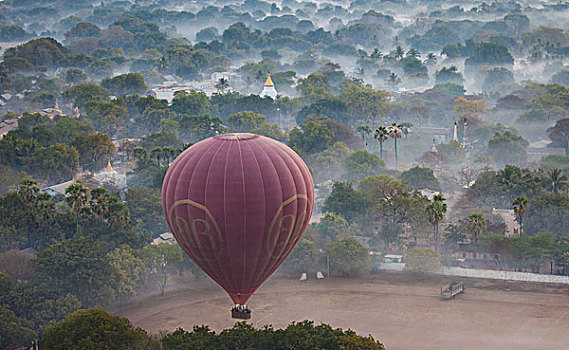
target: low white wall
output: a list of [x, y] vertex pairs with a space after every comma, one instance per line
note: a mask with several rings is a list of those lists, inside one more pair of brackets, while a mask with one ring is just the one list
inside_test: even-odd
[[491, 279], [516, 281], [544, 283], [569, 284], [569, 276], [551, 275], [522, 272], [508, 271], [487, 270], [475, 269], [469, 269], [454, 267], [441, 267], [440, 274], [448, 276], [454, 276], [469, 277]]
[[[564, 284], [569, 285], [569, 276], [552, 275], [521, 272], [474, 269], [461, 268], [457, 267], [445, 267], [443, 266], [439, 272], [439, 274], [447, 276], [453, 276], [477, 278], [503, 280], [528, 282], [547, 283]], [[405, 263], [380, 263], [380, 269], [384, 270], [400, 272], [404, 270]]]
[[402, 272], [404, 269], [405, 264], [403, 263], [380, 263], [380, 269], [383, 270], [395, 271]]

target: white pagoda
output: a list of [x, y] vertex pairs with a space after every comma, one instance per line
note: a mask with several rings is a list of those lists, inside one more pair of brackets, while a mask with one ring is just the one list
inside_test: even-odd
[[264, 98], [265, 97], [270, 97], [275, 100], [277, 96], [277, 92], [274, 86], [274, 83], [272, 82], [270, 72], [268, 72], [267, 79], [265, 83], [262, 91], [260, 95], [260, 97]]

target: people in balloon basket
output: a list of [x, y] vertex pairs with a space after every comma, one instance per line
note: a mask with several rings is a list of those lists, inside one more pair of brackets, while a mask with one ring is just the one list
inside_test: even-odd
[[245, 313], [249, 313], [252, 311], [245, 305], [235, 304], [233, 308], [232, 307], [232, 311], [240, 312]]

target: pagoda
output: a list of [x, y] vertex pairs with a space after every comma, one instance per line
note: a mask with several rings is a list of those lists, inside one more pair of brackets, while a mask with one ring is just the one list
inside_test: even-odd
[[271, 79], [271, 75], [268, 71], [267, 79], [265, 83], [262, 91], [260, 95], [260, 97], [264, 98], [265, 97], [270, 97], [275, 100], [277, 96], [277, 92]]

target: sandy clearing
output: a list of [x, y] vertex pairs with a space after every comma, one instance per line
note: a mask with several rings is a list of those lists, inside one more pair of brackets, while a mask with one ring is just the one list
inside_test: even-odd
[[[489, 289], [489, 282], [468, 282], [466, 293], [450, 301], [441, 301], [438, 296], [440, 280], [421, 281], [402, 281], [387, 274], [380, 274], [375, 276], [349, 279], [343, 278], [333, 278], [321, 281], [311, 280], [304, 282], [282, 276], [273, 277], [262, 286], [249, 302], [254, 312], [251, 322], [258, 327], [268, 324], [278, 327], [284, 327], [292, 321], [312, 320], [331, 324], [336, 327], [350, 328], [364, 335], [371, 334], [386, 345], [387, 350], [412, 350], [457, 347], [463, 350], [506, 350], [569, 349], [569, 289], [555, 289], [556, 294], [531, 291], [509, 291], [498, 284], [498, 289]], [[178, 285], [164, 296], [151, 296], [140, 298], [130, 305], [116, 310], [116, 314], [127, 317], [136, 325], [152, 332], [163, 330], [171, 331], [179, 327], [190, 329], [197, 324], [206, 324], [216, 330], [231, 327], [235, 321], [228, 316], [231, 302], [222, 289], [209, 280], [203, 282]]]

